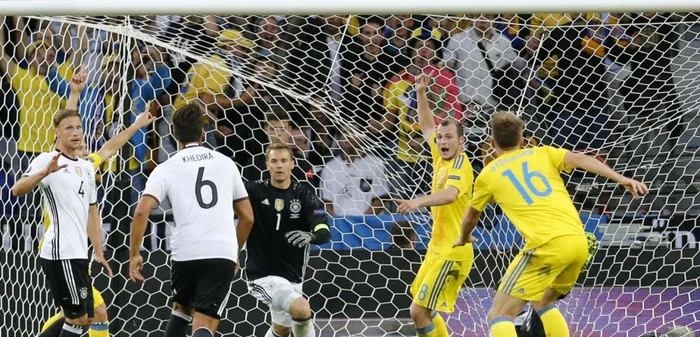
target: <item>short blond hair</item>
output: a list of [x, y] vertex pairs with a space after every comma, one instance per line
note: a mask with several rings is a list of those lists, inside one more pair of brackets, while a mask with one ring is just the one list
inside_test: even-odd
[[69, 109], [65, 109], [60, 111], [53, 116], [53, 125], [54, 127], [58, 127], [61, 121], [62, 121], [67, 118], [72, 117], [76, 117], [80, 118], [80, 115], [78, 111]]
[[265, 152], [266, 156], [266, 161], [269, 156], [270, 152], [274, 150], [286, 150], [288, 153], [291, 159], [293, 160], [294, 156], [293, 157], [293, 152], [291, 148], [288, 144], [281, 142], [273, 142], [267, 147]]
[[525, 123], [521, 118], [510, 112], [496, 112], [493, 116], [490, 122], [492, 136], [497, 146], [502, 149], [509, 149], [518, 147], [522, 142], [523, 132]]

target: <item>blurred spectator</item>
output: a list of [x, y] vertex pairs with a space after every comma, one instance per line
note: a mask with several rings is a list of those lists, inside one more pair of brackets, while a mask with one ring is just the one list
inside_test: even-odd
[[362, 148], [361, 139], [362, 135], [358, 126], [350, 124], [343, 127], [338, 142], [342, 152], [328, 163], [321, 173], [320, 194], [326, 205], [327, 214], [338, 216], [347, 215], [380, 214], [384, 209], [382, 199], [388, 196], [388, 187], [384, 164], [379, 158], [365, 152]]
[[675, 26], [672, 22], [678, 19], [674, 13], [643, 13], [633, 15], [632, 25], [627, 26], [625, 34], [629, 39], [623, 43], [616, 43], [609, 53], [615, 62], [623, 64], [629, 63], [631, 67], [631, 73], [621, 86], [620, 91], [624, 98], [624, 107], [632, 120], [630, 133], [646, 132], [653, 125], [659, 126], [664, 122], [666, 130], [670, 133], [669, 141], [674, 147], [683, 132], [681, 105], [674, 81], [671, 65], [679, 50], [678, 44], [679, 36], [674, 30]]
[[390, 231], [392, 238], [392, 244], [390, 248], [407, 249], [414, 249], [417, 236], [414, 230], [409, 222], [404, 220], [393, 223], [391, 227]]
[[523, 63], [518, 57], [509, 40], [492, 27], [492, 23], [495, 18], [493, 15], [477, 16], [474, 27], [451, 38], [446, 48], [445, 59], [448, 66], [457, 72], [457, 82], [461, 91], [461, 100], [465, 102], [470, 101], [476, 102], [488, 109], [508, 109], [517, 104], [516, 100], [521, 96], [522, 85], [518, 84]]
[[527, 16], [523, 17], [521, 14], [501, 14], [493, 25], [494, 28], [505, 37], [511, 41], [511, 46], [519, 53], [526, 45], [527, 37], [530, 33], [530, 28], [526, 25], [527, 21]]
[[[560, 73], [553, 90], [555, 98], [548, 103], [550, 107], [548, 115], [545, 119], [552, 124], [548, 129], [554, 145], [580, 149], [601, 148], [609, 133], [609, 114], [606, 110], [608, 100], [603, 79], [605, 68], [602, 58], [596, 54], [591, 54], [585, 39], [589, 34], [589, 30], [586, 24], [588, 19], [579, 13], [564, 16], [570, 22], [549, 29], [546, 36], [540, 37], [543, 41], [540, 52], [548, 57], [543, 64], [546, 68], [541, 71]], [[535, 90], [539, 89], [540, 83], [536, 81], [530, 81], [530, 86]]]
[[[274, 142], [282, 142], [290, 145], [293, 141], [291, 136], [292, 132], [292, 124], [286, 111], [281, 107], [277, 106], [273, 106], [266, 116], [266, 122], [264, 129], [268, 139], [262, 145], [263, 150], [270, 144]], [[243, 177], [249, 181], [266, 180], [270, 178], [265, 163], [265, 152], [254, 153], [251, 158], [243, 168], [242, 173]], [[292, 177], [298, 181], [305, 182], [313, 182], [314, 173], [312, 165], [304, 158], [304, 153], [300, 151], [293, 151], [295, 159], [295, 166], [292, 170]]]
[[415, 23], [410, 15], [391, 15], [386, 20], [386, 25], [383, 29], [383, 34], [388, 42], [386, 50], [387, 54], [394, 58], [394, 61], [402, 67], [407, 67], [410, 63], [410, 59], [405, 56], [409, 54], [408, 47], [408, 42], [413, 35], [414, 27]]
[[176, 48], [176, 50], [170, 53], [173, 65], [172, 74], [174, 84], [167, 89], [169, 93], [174, 94], [178, 92], [178, 85], [184, 81], [188, 72], [195, 60], [184, 55], [187, 52], [197, 55], [207, 56], [211, 54], [212, 46], [215, 45], [220, 34], [220, 28], [216, 21], [216, 17], [211, 15], [203, 16], [182, 16], [174, 15], [166, 16], [158, 15], [155, 19], [159, 32], [158, 39]]
[[[194, 64], [188, 73], [186, 80], [181, 85], [180, 94], [175, 100], [172, 107], [164, 108], [163, 113], [166, 120], [170, 120], [172, 112], [187, 104], [194, 102], [201, 104], [203, 112], [207, 118], [205, 125], [206, 142], [215, 149], [218, 145], [216, 138], [217, 122], [223, 110], [233, 107], [240, 107], [252, 103], [256, 95], [256, 88], [251, 85], [244, 88], [243, 83], [238, 79], [232, 76], [231, 71], [239, 71], [244, 67], [254, 45], [251, 41], [243, 38], [238, 30], [224, 30], [219, 37], [216, 51], [207, 59], [211, 62], [220, 65], [224, 69], [199, 62]], [[169, 134], [166, 124], [159, 127], [162, 136]], [[173, 150], [164, 147], [166, 154]], [[165, 143], [171, 145], [175, 142], [169, 140]]]
[[284, 87], [280, 82], [280, 64], [279, 57], [264, 49], [254, 53], [252, 59], [246, 71], [252, 73], [255, 78], [264, 84], [251, 83], [251, 87], [256, 88], [256, 93], [252, 101], [247, 104], [235, 106], [224, 111], [223, 118], [218, 124], [219, 134], [225, 137], [226, 148], [220, 150], [236, 158], [237, 162], [244, 163], [248, 162], [254, 153], [261, 153], [265, 150], [260, 141], [267, 137], [260, 127], [260, 121], [265, 120], [265, 113], [269, 111], [271, 106], [280, 106], [286, 108], [294, 123], [302, 123], [302, 118], [291, 107], [296, 100], [265, 84], [271, 84]]
[[[287, 59], [288, 52], [291, 48], [291, 46], [285, 39], [281, 39], [284, 32], [281, 26], [284, 21], [280, 22], [281, 17], [273, 16], [267, 16], [265, 17], [261, 17], [256, 20], [253, 30], [253, 41], [256, 45], [258, 50], [268, 50], [279, 57], [278, 61], [283, 62]], [[284, 68], [284, 64], [280, 63], [280, 67]]]
[[[50, 90], [46, 76], [49, 71], [49, 67], [55, 63], [56, 52], [50, 43], [43, 40], [36, 41], [28, 46], [25, 51], [25, 55], [11, 55], [6, 54], [7, 41], [4, 32], [0, 31], [0, 70], [9, 76], [10, 83], [18, 99], [19, 121], [20, 130], [17, 147], [21, 167], [15, 167], [15, 174], [18, 175], [27, 169], [30, 161], [37, 155], [51, 150], [54, 139], [52, 120], [53, 115], [59, 111], [65, 102], [61, 97]], [[15, 60], [27, 58], [28, 68], [21, 68]], [[0, 22], [4, 27], [5, 17], [0, 17]]]
[[335, 139], [338, 137], [338, 131], [331, 121], [321, 108], [330, 109], [327, 100], [320, 96], [313, 97], [313, 104], [308, 104], [309, 108], [309, 127], [306, 131], [306, 136], [310, 143], [312, 150], [308, 157], [309, 161], [315, 166], [319, 166], [323, 167], [330, 160], [334, 157], [331, 150], [334, 146]]
[[414, 37], [410, 43], [412, 64], [392, 79], [384, 92], [384, 103], [387, 111], [381, 123], [370, 122], [370, 130], [374, 135], [387, 134], [397, 128], [398, 134], [396, 160], [391, 166], [397, 180], [392, 182], [392, 189], [400, 188], [399, 198], [407, 198], [426, 193], [429, 189], [430, 164], [426, 161], [428, 149], [420, 131], [420, 127], [417, 121], [417, 107], [416, 94], [413, 89], [414, 77], [423, 72], [431, 74], [433, 81], [428, 90], [428, 96], [432, 110], [435, 115], [436, 125], [445, 118], [452, 117], [462, 121], [463, 115], [463, 107], [458, 100], [459, 90], [456, 85], [455, 75], [450, 70], [437, 68], [436, 64], [440, 59], [441, 51], [439, 41], [429, 37]]
[[358, 55], [362, 50], [347, 51], [357, 47], [352, 36], [343, 34], [345, 27], [345, 19], [340, 16], [313, 16], [306, 19], [305, 23], [301, 27], [301, 32], [292, 51], [288, 65], [289, 73], [294, 75], [293, 79], [296, 84], [296, 89], [301, 92], [315, 92], [322, 89], [326, 86], [330, 86], [331, 92], [330, 96], [338, 103], [342, 100], [344, 81], [341, 74], [341, 65], [343, 61], [343, 56], [349, 53]]
[[[361, 29], [356, 42], [357, 47], [348, 49], [343, 57], [342, 70], [342, 75], [345, 81], [345, 89], [343, 95], [342, 106], [346, 114], [345, 118], [356, 123], [366, 123], [370, 121], [379, 121], [384, 113], [382, 102], [382, 91], [389, 79], [399, 67], [384, 51], [385, 40], [380, 33], [383, 23], [381, 19], [372, 16]], [[360, 54], [354, 54], [354, 50], [363, 50]]]

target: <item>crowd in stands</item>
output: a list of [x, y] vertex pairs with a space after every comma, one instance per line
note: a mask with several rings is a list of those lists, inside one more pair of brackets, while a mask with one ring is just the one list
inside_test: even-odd
[[[631, 122], [629, 133], [649, 126], [646, 121], [668, 119], [669, 140], [677, 140], [682, 130], [677, 117], [682, 112], [670, 69], [680, 35], [674, 30], [681, 15], [664, 13], [557, 13], [528, 15], [414, 16], [274, 16], [254, 17], [182, 16], [131, 17], [131, 25], [175, 48], [168, 49], [108, 31], [21, 17], [6, 17], [0, 34], [0, 75], [4, 100], [0, 105], [2, 170], [10, 179], [26, 170], [31, 158], [52, 148], [53, 140], [51, 117], [65, 105], [73, 74], [87, 72], [90, 83], [81, 96], [79, 108], [88, 145], [92, 151], [115, 133], [115, 124], [132, 122], [136, 115], [148, 110], [162, 117], [134, 136], [121, 167], [130, 174], [135, 194], [142, 189], [149, 171], [178, 149], [167, 124], [175, 109], [196, 101], [206, 117], [206, 144], [235, 159], [246, 179], [265, 179], [264, 147], [272, 141], [288, 142], [294, 149], [297, 165], [293, 175], [318, 187], [331, 215], [379, 214], [392, 208], [385, 201], [393, 197], [405, 198], [429, 192], [431, 170], [429, 149], [416, 120], [416, 99], [412, 83], [418, 74], [427, 72], [434, 78], [429, 93], [436, 123], [451, 116], [470, 128], [497, 109], [520, 110], [532, 125], [531, 144], [544, 143], [579, 149], [601, 148], [616, 130], [615, 111], [625, 111]], [[474, 168], [480, 169], [490, 158], [483, 137], [469, 143]], [[118, 22], [122, 17], [102, 17], [94, 21]], [[287, 91], [312, 97], [305, 102]]]

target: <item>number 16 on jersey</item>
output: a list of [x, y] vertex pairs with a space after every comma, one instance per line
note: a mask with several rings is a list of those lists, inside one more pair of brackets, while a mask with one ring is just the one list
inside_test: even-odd
[[[517, 190], [528, 206], [533, 204], [534, 201], [531, 194], [537, 197], [545, 197], [552, 193], [552, 189], [551, 185], [545, 176], [540, 171], [530, 171], [529, 166], [527, 161], [522, 163], [523, 179], [525, 183], [524, 187], [522, 183], [511, 169], [505, 170], [501, 175], [508, 178]], [[544, 186], [544, 190], [539, 190], [535, 184], [536, 179], [537, 180], [541, 181]]]

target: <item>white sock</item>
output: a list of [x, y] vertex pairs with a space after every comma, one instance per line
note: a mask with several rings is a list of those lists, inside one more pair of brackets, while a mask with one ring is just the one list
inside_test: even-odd
[[272, 327], [271, 326], [265, 335], [265, 337], [282, 337], [274, 332]]
[[303, 321], [293, 321], [292, 330], [295, 337], [316, 337], [315, 327], [314, 326], [311, 318]]

